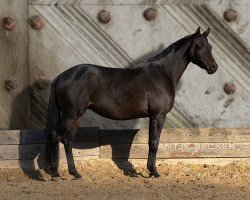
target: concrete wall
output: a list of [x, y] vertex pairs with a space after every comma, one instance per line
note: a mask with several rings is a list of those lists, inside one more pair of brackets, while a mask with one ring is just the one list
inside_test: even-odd
[[[249, 102], [250, 82], [250, 61], [249, 44], [250, 36], [249, 15], [250, 1], [225, 1], [213, 0], [209, 1], [197, 0], [186, 1], [182, 0], [177, 1], [121, 0], [114, 1], [82, 0], [28, 0], [28, 18], [38, 15], [45, 25], [39, 30], [35, 30], [28, 25], [28, 35], [22, 37], [28, 38], [29, 72], [22, 76], [29, 74], [29, 84], [31, 111], [31, 128], [44, 128], [49, 90], [49, 83], [54, 77], [68, 68], [80, 63], [90, 63], [113, 67], [125, 67], [133, 65], [159, 52], [175, 41], [195, 31], [199, 25], [203, 31], [210, 27], [209, 41], [213, 48], [213, 54], [219, 65], [217, 73], [211, 76], [207, 75], [205, 71], [194, 65], [190, 64], [183, 76], [177, 90], [175, 106], [168, 116], [165, 127], [249, 127], [250, 106]], [[97, 126], [108, 129], [127, 128], [147, 128], [147, 120], [141, 119], [123, 122], [112, 121], [98, 116], [88, 110], [80, 125], [84, 126]], [[111, 21], [107, 24], [101, 24], [96, 17], [101, 10], [105, 10], [111, 13]], [[158, 13], [154, 21], [146, 21], [143, 15], [144, 10], [150, 7], [156, 9]], [[234, 9], [237, 14], [236, 19], [231, 22], [226, 21], [223, 14], [227, 9]], [[17, 104], [7, 106], [5, 113], [13, 113], [11, 109], [17, 107], [22, 107], [23, 103], [19, 102], [19, 98], [23, 98], [23, 93], [18, 91], [20, 95], [14, 100]], [[234, 83], [236, 90], [234, 94], [228, 95], [224, 92], [223, 87], [226, 82]], [[4, 128], [14, 128], [15, 124], [10, 125], [5, 122], [0, 125]], [[11, 114], [4, 118], [10, 120]], [[19, 123], [18, 128], [24, 128]], [[3, 87], [1, 93], [6, 92]], [[17, 10], [22, 8], [15, 6]]]
[[[1, 22], [0, 31], [0, 129], [7, 129], [11, 128], [14, 129], [22, 127], [23, 128], [30, 128], [30, 114], [29, 93], [27, 89], [29, 82], [28, 53], [28, 25], [26, 21], [27, 19], [27, 0], [0, 0], [0, 18]], [[3, 25], [4, 18], [9, 17], [14, 20], [12, 23], [6, 24], [7, 29], [14, 25], [14, 28], [10, 30], [6, 30]]]

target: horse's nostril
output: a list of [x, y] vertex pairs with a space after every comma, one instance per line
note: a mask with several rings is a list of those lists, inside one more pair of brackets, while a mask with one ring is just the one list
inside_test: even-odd
[[212, 70], [217, 70], [218, 66], [217, 63], [213, 63], [213, 65], [211, 67]]
[[218, 66], [216, 62], [213, 62], [213, 64], [212, 62], [207, 70], [208, 73], [211, 74], [215, 73], [217, 70]]

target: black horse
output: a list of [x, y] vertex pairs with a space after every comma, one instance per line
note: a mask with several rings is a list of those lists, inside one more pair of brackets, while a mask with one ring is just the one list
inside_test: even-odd
[[60, 74], [52, 83], [45, 133], [46, 149], [46, 153], [45, 163], [52, 173], [52, 177], [60, 177], [58, 171], [59, 141], [64, 144], [68, 165], [69, 173], [77, 178], [81, 178], [75, 167], [72, 151], [72, 143], [81, 119], [87, 108], [106, 118], [117, 120], [125, 120], [149, 117], [149, 150], [147, 166], [151, 176], [158, 178], [159, 174], [156, 169], [156, 155], [159, 143], [160, 136], [166, 115], [172, 108], [174, 104], [175, 92], [176, 85], [190, 62], [191, 62], [206, 70], [208, 74], [212, 74], [216, 72], [218, 66], [212, 55], [212, 48], [207, 39], [210, 29], [201, 34], [199, 27], [196, 32], [177, 41], [155, 56], [138, 65], [137, 67], [121, 69], [115, 68], [110, 68], [88, 64], [77, 65]]

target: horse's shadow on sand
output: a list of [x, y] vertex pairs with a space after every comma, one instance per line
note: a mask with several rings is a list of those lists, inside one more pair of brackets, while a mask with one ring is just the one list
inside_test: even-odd
[[[77, 162], [80, 160], [83, 162], [85, 161], [80, 158], [84, 158], [85, 153], [87, 157], [95, 156], [103, 158], [111, 158], [118, 168], [122, 170], [124, 175], [132, 177], [143, 176], [142, 174], [137, 172], [130, 161], [127, 159], [129, 159], [131, 147], [137, 134], [139, 130], [138, 129], [122, 130], [100, 130], [94, 127], [83, 127], [78, 129], [73, 147], [73, 148], [79, 152], [87, 152], [80, 155], [74, 154], [75, 161]], [[25, 130], [21, 131], [20, 136], [20, 144], [18, 149], [19, 153], [19, 163], [20, 167], [23, 171], [29, 178], [34, 179], [39, 181], [43, 181], [44, 179], [40, 169], [45, 169], [44, 171], [49, 174], [49, 172], [46, 168], [44, 164], [44, 146], [43, 142], [44, 138], [44, 129], [38, 129], [36, 130]], [[67, 159], [63, 156], [64, 161]], [[64, 148], [59, 150], [64, 151]], [[61, 157], [58, 159], [62, 159]]]
[[[125, 130], [100, 130], [100, 145], [105, 147], [106, 145], [110, 145], [112, 152], [112, 158], [113, 162], [117, 165], [118, 168], [122, 170], [124, 175], [132, 177], [143, 176], [142, 174], [137, 172], [133, 166], [133, 164], [128, 160], [130, 156], [132, 144], [134, 143], [136, 135], [138, 134], [139, 129], [129, 129]], [[101, 150], [101, 156], [105, 157], [105, 151], [104, 154]]]

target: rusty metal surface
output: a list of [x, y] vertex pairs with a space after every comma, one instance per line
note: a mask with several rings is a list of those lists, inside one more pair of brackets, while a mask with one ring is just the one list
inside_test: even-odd
[[14, 19], [10, 17], [6, 17], [2, 19], [2, 24], [4, 29], [7, 30], [11, 31], [14, 27], [15, 26]]
[[223, 15], [226, 21], [228, 22], [232, 22], [236, 20], [237, 18], [237, 12], [236, 11], [232, 9], [229, 9], [225, 11]]
[[155, 19], [157, 15], [157, 10], [153, 8], [147, 8], [144, 12], [143, 14], [146, 20], [151, 21], [155, 20]]
[[5, 80], [5, 86], [6, 90], [11, 91], [12, 91], [18, 88], [19, 84], [18, 80], [14, 77], [10, 77], [9, 79]]
[[101, 10], [98, 14], [98, 16], [97, 16], [100, 22], [104, 24], [105, 24], [109, 23], [111, 19], [111, 15], [110, 12], [109, 12], [105, 10]]
[[43, 28], [45, 24], [44, 23], [40, 16], [36, 15], [29, 18], [29, 23], [32, 28], [36, 30], [39, 30]]

